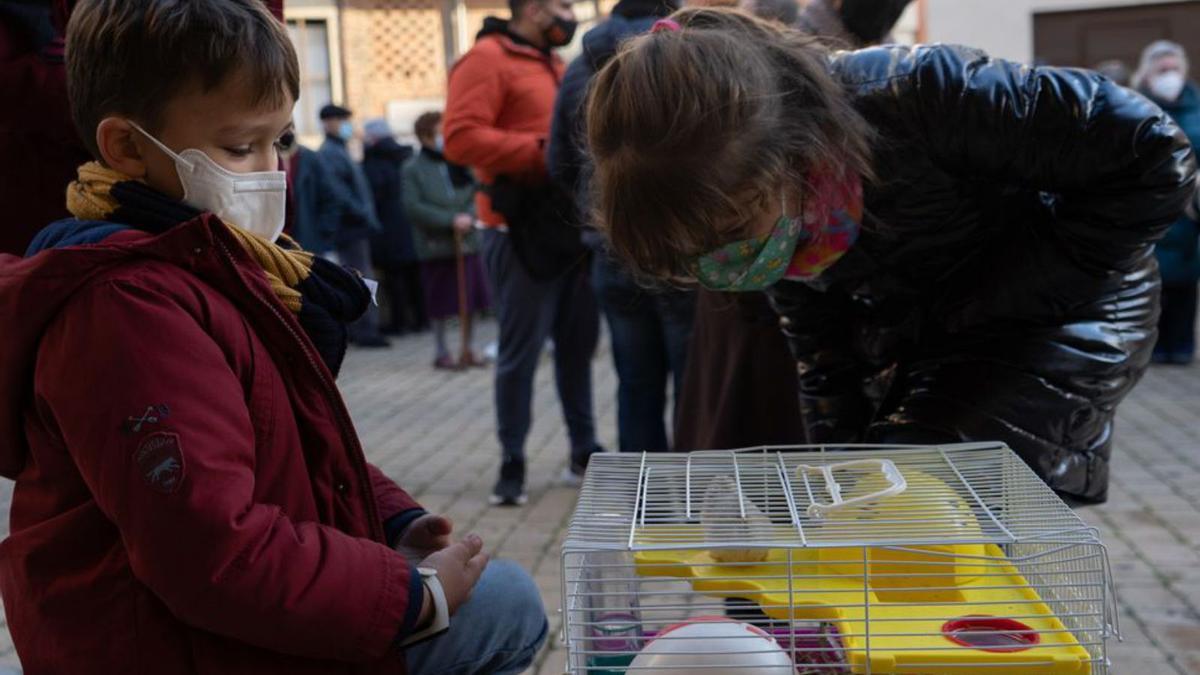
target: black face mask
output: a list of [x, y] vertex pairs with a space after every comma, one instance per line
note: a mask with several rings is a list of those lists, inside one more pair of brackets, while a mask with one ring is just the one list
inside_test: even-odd
[[883, 39], [892, 29], [911, 0], [843, 0], [840, 13], [843, 24], [848, 31], [867, 44], [876, 43]]
[[578, 22], [573, 19], [569, 20], [555, 15], [553, 24], [542, 33], [550, 47], [562, 47], [570, 44], [574, 36], [578, 26]]

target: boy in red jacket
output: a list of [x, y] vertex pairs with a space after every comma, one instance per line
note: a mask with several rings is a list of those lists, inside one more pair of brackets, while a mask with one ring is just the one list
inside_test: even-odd
[[73, 118], [96, 162], [84, 164], [66, 194], [72, 218], [52, 224], [36, 237], [25, 259], [0, 255], [0, 473], [16, 480], [9, 537], [0, 546], [0, 589], [13, 639], [27, 674], [388, 673], [419, 672], [517, 672], [528, 666], [545, 636], [546, 618], [530, 577], [513, 564], [488, 563], [476, 535], [451, 544], [449, 520], [429, 514], [366, 460], [334, 380], [345, 352], [346, 325], [364, 312], [370, 295], [360, 276], [300, 250], [280, 235], [286, 184], [275, 148], [291, 143], [291, 111], [299, 89], [296, 57], [281, 24], [256, 0], [81, 0], [67, 34], [67, 79]]

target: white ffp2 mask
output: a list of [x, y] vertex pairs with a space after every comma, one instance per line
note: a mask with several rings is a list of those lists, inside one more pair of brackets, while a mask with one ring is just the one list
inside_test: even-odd
[[1175, 102], [1180, 96], [1185, 86], [1186, 80], [1183, 74], [1177, 71], [1167, 71], [1150, 79], [1148, 85], [1151, 92], [1160, 100], [1169, 103]]
[[184, 193], [183, 201], [194, 208], [212, 212], [228, 225], [235, 226], [272, 242], [276, 240], [284, 228], [286, 213], [286, 174], [282, 171], [268, 171], [244, 173], [232, 172], [219, 165], [206, 154], [198, 149], [187, 149], [177, 154], [131, 120], [131, 125], [173, 159]]

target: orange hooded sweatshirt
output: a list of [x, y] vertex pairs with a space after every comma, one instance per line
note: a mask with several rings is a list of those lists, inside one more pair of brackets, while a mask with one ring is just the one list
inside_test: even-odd
[[486, 189], [500, 174], [525, 182], [538, 183], [546, 180], [545, 147], [551, 124], [553, 108], [564, 66], [558, 57], [520, 41], [508, 32], [508, 21], [488, 17], [472, 49], [457, 62], [450, 73], [448, 99], [443, 123], [444, 155], [448, 161], [472, 167], [485, 187], [476, 197], [478, 217], [486, 226], [493, 227], [504, 224], [504, 217], [493, 211]]

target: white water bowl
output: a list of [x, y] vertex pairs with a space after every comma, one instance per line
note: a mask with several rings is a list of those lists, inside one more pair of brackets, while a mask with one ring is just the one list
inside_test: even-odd
[[795, 667], [785, 651], [772, 636], [751, 624], [735, 621], [726, 617], [698, 617], [664, 629], [645, 647], [631, 663], [628, 672], [632, 674], [661, 675], [794, 675]]

